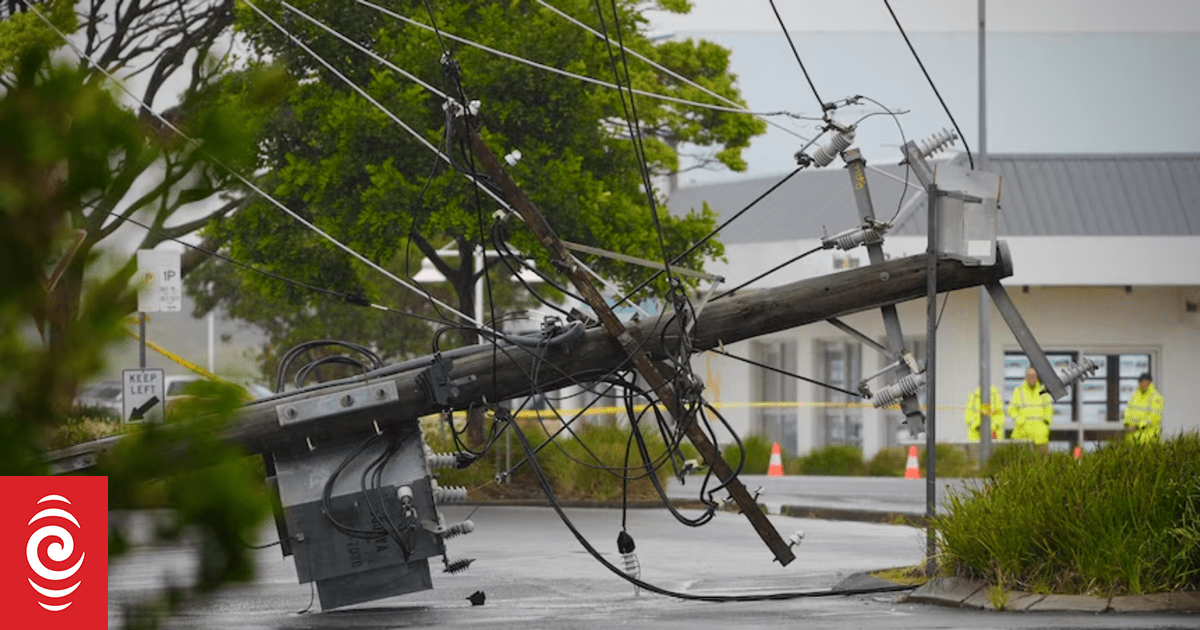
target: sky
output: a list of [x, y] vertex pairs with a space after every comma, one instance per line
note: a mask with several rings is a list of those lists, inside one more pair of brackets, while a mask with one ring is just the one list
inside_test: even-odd
[[[994, 0], [986, 5], [986, 149], [996, 153], [1200, 153], [1200, 124], [1193, 115], [1200, 92], [1200, 3], [1189, 0]], [[907, 139], [923, 139], [952, 124], [896, 28], [882, 0], [776, 0], [776, 5], [823, 102], [859, 94], [874, 98], [889, 108], [909, 112], [897, 118]], [[784, 110], [811, 115], [820, 112], [817, 100], [801, 72], [767, 0], [694, 0], [691, 14], [684, 16], [648, 12], [654, 32], [675, 38], [705, 38], [731, 49], [731, 65], [750, 109], [762, 112]], [[980, 149], [978, 3], [967, 0], [895, 0], [891, 3], [973, 152]], [[774, 126], [743, 153], [750, 166], [746, 173], [690, 171], [679, 178], [683, 186], [782, 173], [794, 168], [793, 154], [804, 141]], [[901, 133], [889, 116], [875, 116], [859, 125], [856, 145], [870, 161], [898, 161]], [[806, 138], [815, 132], [815, 124], [772, 118], [780, 126]], [[852, 122], [874, 107], [838, 111], [839, 122]]]

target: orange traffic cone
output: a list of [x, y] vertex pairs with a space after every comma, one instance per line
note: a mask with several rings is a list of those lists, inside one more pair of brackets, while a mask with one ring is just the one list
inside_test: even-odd
[[921, 477], [918, 460], [918, 451], [916, 446], [910, 446], [906, 467], [905, 478], [910, 479], [920, 479]]
[[780, 477], [784, 476], [781, 457], [781, 450], [778, 443], [774, 443], [772, 449], [769, 461], [768, 476], [773, 477]]

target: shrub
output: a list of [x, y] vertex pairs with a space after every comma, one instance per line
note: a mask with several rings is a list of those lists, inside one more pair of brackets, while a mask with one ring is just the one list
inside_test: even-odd
[[983, 477], [994, 477], [1001, 470], [1017, 462], [1023, 461], [1025, 456], [1033, 450], [1029, 444], [1021, 443], [1002, 443], [993, 445], [993, 451], [980, 473]]
[[[619, 500], [626, 490], [625, 476], [628, 476], [628, 498], [640, 500], [656, 498], [658, 494], [650, 480], [636, 442], [631, 440], [628, 427], [608, 424], [580, 425], [557, 436], [552, 443], [547, 444], [547, 430], [535, 421], [521, 421], [521, 431], [532, 449], [539, 449], [535, 458], [546, 474], [557, 498], [565, 500]], [[441, 485], [458, 485], [466, 487], [473, 498], [542, 498], [544, 494], [531, 467], [526, 463], [516, 467], [506, 484], [494, 484], [497, 473], [505, 470], [505, 463], [499, 459], [505, 438], [501, 436], [491, 451], [467, 468], [438, 471]], [[664, 459], [665, 443], [659, 435], [643, 428], [643, 437], [658, 479], [663, 482], [673, 471], [671, 464]], [[426, 440], [435, 451], [450, 452], [458, 450], [449, 437], [433, 431], [426, 431]], [[515, 467], [526, 455], [519, 440], [512, 436], [512, 463]], [[680, 448], [684, 457], [696, 458], [695, 449]], [[627, 449], [629, 471], [624, 474]]]
[[[935, 450], [936, 457], [937, 477], [942, 478], [958, 478], [974, 476], [977, 470], [977, 466], [964, 448], [958, 445], [938, 443]], [[921, 448], [919, 454], [919, 461], [922, 477], [927, 477], [927, 464], [926, 449]]]
[[816, 475], [861, 476], [866, 474], [867, 468], [863, 461], [862, 452], [858, 447], [847, 445], [831, 445], [813, 451], [807, 456], [802, 459], [801, 467], [805, 474]]
[[723, 456], [731, 468], [736, 469], [745, 452], [745, 460], [741, 472], [748, 475], [761, 475], [767, 473], [773, 443], [768, 441], [766, 437], [761, 435], [752, 435], [742, 438], [742, 449], [739, 449], [736, 442], [722, 448]]
[[867, 474], [871, 476], [882, 476], [903, 477], [907, 466], [907, 447], [896, 446], [882, 449], [867, 463]]
[[1077, 461], [1069, 454], [1017, 449], [1005, 456], [1006, 462], [975, 491], [950, 496], [945, 513], [933, 520], [944, 572], [1030, 591], [1106, 595], [1149, 593], [1200, 589], [1200, 435], [1191, 432], [1165, 442], [1141, 445], [1126, 441], [1115, 441]]
[[48, 449], [58, 449], [99, 439], [126, 433], [135, 425], [121, 423], [116, 417], [110, 415], [94, 416], [86, 416], [82, 415], [69, 418], [65, 421], [52, 427], [48, 433], [47, 444]]

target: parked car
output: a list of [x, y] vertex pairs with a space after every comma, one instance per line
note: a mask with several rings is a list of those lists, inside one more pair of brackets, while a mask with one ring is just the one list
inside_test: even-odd
[[104, 380], [81, 386], [74, 402], [73, 408], [78, 412], [85, 409], [99, 410], [104, 415], [110, 415], [114, 417], [121, 417], [123, 406], [122, 396], [123, 392], [121, 380]]
[[[188, 396], [187, 389], [193, 383], [205, 379], [201, 376], [192, 374], [190, 375], [169, 375], [165, 379], [166, 405], [168, 409], [177, 401]], [[247, 402], [273, 395], [270, 389], [261, 384], [252, 382], [238, 382], [236, 383], [244, 392], [243, 400]]]
[[191, 383], [203, 380], [202, 376], [191, 374], [193, 375], [169, 375], [165, 377], [166, 406], [170, 406], [175, 401], [186, 395], [185, 391]]

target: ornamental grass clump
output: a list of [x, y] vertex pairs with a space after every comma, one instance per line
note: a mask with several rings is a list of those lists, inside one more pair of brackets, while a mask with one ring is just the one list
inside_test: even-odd
[[1200, 433], [1187, 433], [1160, 443], [1142, 445], [1125, 440], [1112, 442], [1078, 460], [1067, 453], [1013, 451], [1006, 466], [997, 469], [978, 489], [950, 497], [945, 514], [933, 520], [943, 573], [988, 581], [1006, 588], [1045, 593], [1102, 595], [1141, 594], [1200, 589]]

